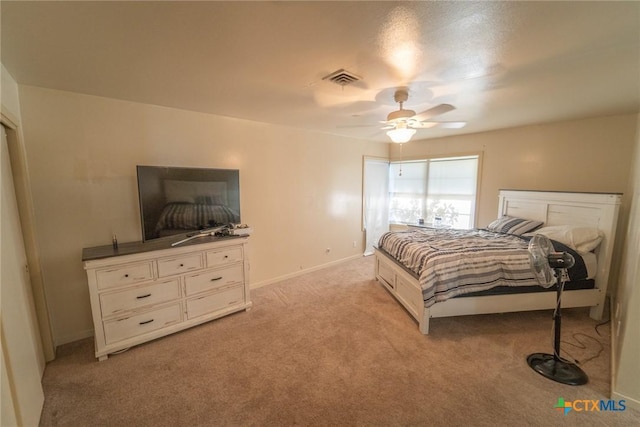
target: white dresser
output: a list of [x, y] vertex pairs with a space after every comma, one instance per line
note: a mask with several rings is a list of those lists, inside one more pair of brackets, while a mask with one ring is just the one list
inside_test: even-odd
[[250, 309], [248, 246], [248, 237], [235, 237], [220, 238], [208, 237], [184, 246], [171, 247], [167, 242], [155, 242], [122, 244], [116, 249], [110, 246], [83, 249], [83, 262], [87, 274], [95, 333], [95, 355], [101, 361], [107, 359], [108, 354], [179, 331], [234, 312]]

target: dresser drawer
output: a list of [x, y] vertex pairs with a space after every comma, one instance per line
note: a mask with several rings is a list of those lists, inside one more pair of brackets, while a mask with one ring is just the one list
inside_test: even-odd
[[108, 321], [104, 322], [105, 339], [107, 344], [113, 343], [166, 327], [167, 326], [181, 322], [181, 308], [180, 303], [153, 310], [122, 319]]
[[153, 270], [153, 261], [145, 261], [147, 262], [135, 263], [116, 267], [97, 270], [96, 277], [98, 289], [104, 289], [132, 284], [135, 283], [154, 279]]
[[239, 283], [244, 281], [244, 277], [243, 264], [239, 263], [227, 267], [210, 270], [201, 273], [190, 275], [185, 277], [185, 287], [187, 296], [193, 295], [202, 292], [226, 286], [235, 283]]
[[196, 253], [183, 256], [158, 259], [158, 277], [164, 277], [177, 274], [181, 274], [190, 271], [201, 269], [203, 268], [203, 259], [201, 253]]
[[168, 281], [132, 288], [122, 291], [104, 293], [100, 294], [100, 303], [103, 317], [108, 317], [113, 315], [120, 314], [146, 306], [167, 302], [180, 298], [180, 292], [179, 279], [175, 279]]
[[212, 267], [238, 262], [243, 260], [243, 250], [241, 246], [235, 246], [237, 247], [228, 248], [220, 250], [206, 252], [207, 266]]
[[244, 287], [242, 284], [229, 288], [223, 289], [217, 292], [197, 298], [187, 300], [187, 318], [190, 319], [203, 315], [210, 314], [228, 307], [239, 305], [244, 303]]

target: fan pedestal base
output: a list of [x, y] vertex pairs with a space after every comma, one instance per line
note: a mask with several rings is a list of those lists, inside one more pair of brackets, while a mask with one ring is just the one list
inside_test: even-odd
[[540, 353], [535, 353], [527, 356], [527, 361], [530, 367], [537, 372], [547, 378], [563, 384], [572, 385], [585, 385], [588, 381], [588, 377], [584, 371], [576, 365], [562, 360], [550, 354]]

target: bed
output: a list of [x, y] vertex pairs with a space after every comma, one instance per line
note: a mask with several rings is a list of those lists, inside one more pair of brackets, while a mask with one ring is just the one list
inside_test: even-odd
[[[446, 277], [447, 286], [430, 283], [441, 279], [433, 270], [439, 263], [435, 261], [407, 263], [407, 259], [396, 259], [393, 251], [383, 247], [375, 247], [375, 277], [418, 322], [420, 331], [424, 334], [429, 334], [429, 318], [532, 310], [553, 309], [556, 303], [554, 288], [544, 288], [538, 285], [528, 265], [527, 236], [536, 232], [513, 235], [499, 232], [480, 229], [463, 232], [459, 230], [415, 230], [400, 234], [417, 236], [419, 240], [423, 238], [431, 242], [439, 236], [443, 238], [437, 245], [447, 250], [453, 247], [448, 256], [466, 244], [461, 235], [470, 234], [472, 239], [490, 241], [490, 245], [507, 247], [511, 240], [515, 246], [508, 258], [515, 265], [504, 268], [507, 272], [498, 277], [494, 271], [487, 271], [481, 286], [471, 280], [463, 286], [458, 286], [468, 278], [462, 272], [460, 277]], [[584, 265], [587, 277], [580, 277], [584, 272], [577, 273], [565, 289], [562, 301], [563, 307], [591, 307], [590, 316], [596, 320], [602, 317], [612, 259], [613, 247], [621, 198], [619, 194], [549, 192], [508, 190], [500, 190], [499, 195], [498, 217], [523, 219], [525, 223], [537, 223], [546, 230], [568, 226], [597, 230], [599, 237], [596, 248], [580, 251], [586, 255], [583, 263], [581, 258], [576, 264]], [[447, 261], [442, 271], [464, 270], [466, 258], [479, 262], [477, 258], [463, 257], [454, 261]], [[553, 241], [559, 251], [567, 249], [558, 242]], [[433, 255], [423, 254], [423, 261]], [[486, 252], [493, 256], [492, 247]], [[395, 243], [402, 247], [408, 243]]]

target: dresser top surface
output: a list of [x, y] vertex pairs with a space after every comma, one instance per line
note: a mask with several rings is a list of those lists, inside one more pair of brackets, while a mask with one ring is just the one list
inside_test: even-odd
[[187, 241], [176, 246], [170, 246], [178, 240], [174, 239], [162, 239], [145, 242], [140, 241], [136, 242], [119, 243], [116, 249], [111, 245], [83, 248], [82, 257], [82, 262], [106, 258], [137, 254], [147, 252], [192, 246], [210, 243], [241, 239], [246, 239], [246, 236], [207, 236], [200, 237]]

